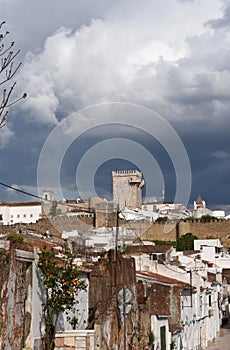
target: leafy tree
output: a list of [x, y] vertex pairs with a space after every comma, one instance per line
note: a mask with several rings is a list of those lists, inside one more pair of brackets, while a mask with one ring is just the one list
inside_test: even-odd
[[158, 240], [154, 240], [152, 241], [156, 244], [154, 245], [167, 245], [176, 246], [176, 242], [174, 241], [168, 241]]
[[159, 223], [163, 222], [162, 223], [167, 221], [169, 219], [166, 217], [158, 217], [155, 222], [161, 222]]
[[[45, 288], [45, 302], [43, 306], [43, 319], [45, 327], [45, 335], [43, 341], [43, 350], [51, 350], [54, 346], [54, 341], [58, 319], [60, 315], [64, 312], [68, 315], [74, 308], [78, 302], [77, 297], [79, 290], [86, 290], [86, 286], [85, 282], [79, 278], [79, 273], [78, 269], [74, 263], [75, 256], [69, 250], [65, 250], [62, 256], [58, 256], [53, 248], [48, 250], [45, 246], [39, 255], [38, 265], [41, 271], [41, 276], [42, 282]], [[73, 327], [76, 327], [77, 319], [74, 315], [72, 319], [68, 316], [67, 319]]]
[[201, 222], [209, 222], [215, 219], [215, 218], [209, 215], [203, 215], [200, 219]]
[[6, 125], [6, 119], [8, 112], [8, 107], [14, 104], [20, 100], [26, 98], [26, 92], [20, 97], [16, 99], [12, 100], [11, 97], [16, 84], [16, 81], [13, 82], [11, 86], [9, 86], [8, 82], [13, 79], [16, 73], [20, 67], [22, 63], [18, 63], [15, 65], [14, 61], [16, 57], [19, 54], [20, 50], [14, 51], [14, 47], [15, 43], [13, 42], [8, 43], [8, 39], [7, 38], [10, 33], [6, 30], [3, 29], [5, 24], [4, 20], [0, 25], [0, 82], [0, 86], [4, 86], [2, 94], [2, 98], [0, 101], [0, 128]]
[[189, 250], [193, 250], [194, 246], [194, 239], [196, 239], [198, 238], [191, 233], [186, 233], [186, 234], [181, 236], [178, 240], [176, 244], [176, 250], [179, 251]]

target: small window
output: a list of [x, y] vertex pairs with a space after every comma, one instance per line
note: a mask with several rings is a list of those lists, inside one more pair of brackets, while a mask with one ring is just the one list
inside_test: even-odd
[[20, 218], [20, 216], [21, 215], [17, 214], [17, 218]]
[[30, 217], [33, 217], [33, 214], [30, 214]]
[[26, 218], [26, 214], [24, 214], [23, 217]]
[[1, 213], [0, 215], [0, 221], [4, 220], [3, 219], [3, 217]]
[[13, 218], [13, 215], [11, 215], [11, 218]]

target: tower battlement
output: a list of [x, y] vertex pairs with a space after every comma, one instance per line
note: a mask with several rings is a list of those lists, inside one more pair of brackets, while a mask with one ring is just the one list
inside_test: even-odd
[[142, 178], [142, 173], [137, 170], [120, 170], [118, 171], [112, 171], [113, 189], [113, 199], [114, 203], [118, 205], [122, 209], [126, 207], [133, 208], [140, 208], [142, 204], [142, 188], [144, 185], [144, 181]]
[[136, 170], [114, 170], [116, 171], [112, 171], [112, 176], [119, 176], [119, 175], [123, 176], [124, 174], [127, 175], [133, 175], [135, 174], [141, 177], [142, 177], [142, 173], [140, 171]]

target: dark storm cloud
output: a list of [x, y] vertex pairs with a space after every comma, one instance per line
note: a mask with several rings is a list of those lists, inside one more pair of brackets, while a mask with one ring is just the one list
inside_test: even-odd
[[68, 0], [68, 2], [61, 0], [48, 0], [50, 1], [40, 0], [39, 2], [28, 0], [9, 0], [11, 1], [0, 0], [1, 10], [1, 18], [6, 21], [13, 35], [19, 46], [24, 52], [28, 51], [36, 51], [42, 48], [44, 42], [48, 35], [52, 35], [56, 30], [62, 26], [66, 26], [72, 28], [74, 30], [82, 25], [88, 25], [92, 18], [101, 18], [107, 10], [111, 3], [111, 0], [101, 0], [96, 2], [91, 0]]
[[[50, 130], [64, 117], [80, 108], [90, 105], [110, 101], [123, 101], [146, 106], [158, 112], [171, 123], [182, 139], [190, 158], [193, 176], [191, 203], [198, 193], [203, 194], [209, 205], [229, 204], [229, 158], [230, 150], [228, 137], [230, 130], [229, 121], [230, 99], [230, 57], [228, 24], [230, 13], [228, 5], [221, 14], [222, 1], [216, 0], [190, 1], [166, 0], [159, 2], [147, 1], [143, 4], [139, 1], [109, 1], [72, 0], [67, 2], [59, 0], [32, 2], [28, 0], [1, 1], [2, 12], [16, 37], [18, 44], [26, 55], [19, 77], [19, 90], [28, 92], [29, 97], [25, 103], [16, 109], [11, 117], [11, 123], [1, 136], [0, 147], [4, 147], [0, 154], [0, 162], [5, 165], [2, 171], [4, 181], [30, 187], [36, 191], [36, 163], [44, 141]], [[70, 194], [75, 188], [74, 150], [63, 163], [62, 180]], [[175, 190], [175, 176], [171, 165], [161, 158], [161, 153], [158, 149], [156, 157], [167, 180], [167, 199], [172, 200]], [[106, 164], [97, 174], [97, 182], [101, 193], [107, 193], [111, 190], [108, 177], [113, 166]], [[138, 141], [153, 152], [155, 148], [142, 137]], [[89, 147], [90, 142], [85, 141], [81, 146]], [[83, 123], [84, 119], [79, 118], [79, 123]], [[106, 182], [101, 175], [106, 174]], [[96, 135], [91, 140], [97, 141]]]

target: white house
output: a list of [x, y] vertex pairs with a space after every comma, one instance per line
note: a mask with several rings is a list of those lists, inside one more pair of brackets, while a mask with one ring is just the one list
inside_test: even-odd
[[[166, 259], [162, 265], [160, 255], [156, 254], [156, 259], [151, 259], [151, 254], [132, 255], [135, 259], [138, 276], [142, 273], [155, 273], [169, 278], [173, 278], [179, 281], [184, 282], [187, 287], [182, 289], [180, 295], [180, 318], [178, 322], [181, 326], [181, 331], [172, 334], [171, 342], [172, 341], [176, 350], [182, 349], [195, 349], [206, 348], [209, 342], [211, 342], [219, 336], [220, 330], [221, 317], [219, 307], [220, 283], [212, 283], [208, 281], [207, 264], [195, 256], [185, 256], [182, 253], [176, 254], [179, 265], [183, 268], [171, 264], [170, 259]], [[158, 319], [154, 314], [152, 328], [157, 337], [156, 340], [160, 338], [160, 331], [164, 322], [167, 331], [167, 320], [163, 318]], [[214, 244], [213, 248], [215, 253], [215, 244], [221, 249], [221, 242], [210, 242]], [[204, 243], [208, 244], [208, 242], [199, 242]], [[166, 343], [170, 343], [167, 339]]]
[[22, 202], [18, 203], [0, 203], [0, 224], [7, 225], [12, 225], [18, 223], [34, 223], [39, 219], [41, 218], [42, 214], [42, 209], [41, 202]]

